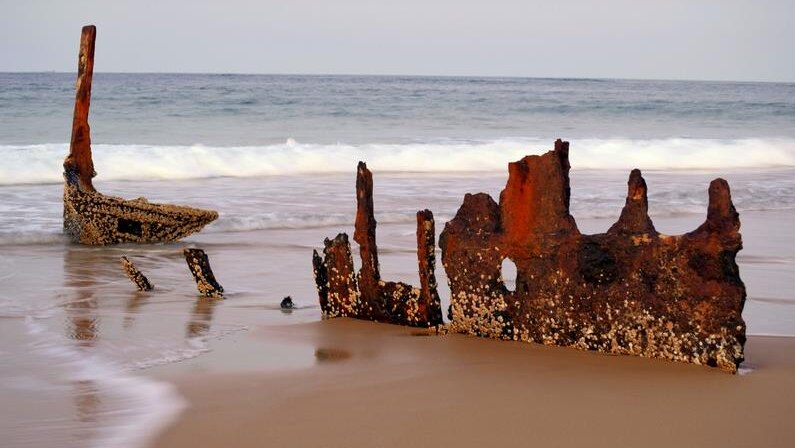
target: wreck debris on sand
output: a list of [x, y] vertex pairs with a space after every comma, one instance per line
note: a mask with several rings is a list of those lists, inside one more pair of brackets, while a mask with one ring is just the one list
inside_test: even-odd
[[90, 130], [88, 122], [93, 71], [96, 28], [92, 25], [83, 27], [81, 36], [76, 87], [76, 93], [70, 151], [64, 162], [64, 230], [74, 242], [91, 245], [103, 245], [127, 242], [147, 243], [177, 240], [198, 231], [218, 217], [218, 212], [182, 206], [149, 203], [145, 198], [130, 200], [104, 195], [96, 191], [91, 180], [96, 174], [92, 161]]
[[[440, 239], [442, 259], [451, 290], [452, 321], [450, 331], [488, 337], [574, 347], [587, 350], [659, 358], [712, 366], [734, 373], [743, 359], [746, 327], [741, 315], [747, 294], [734, 257], [742, 247], [739, 216], [732, 204], [728, 182], [718, 178], [709, 185], [709, 202], [706, 221], [694, 231], [678, 237], [658, 233], [649, 217], [646, 185], [639, 170], [631, 171], [626, 202], [618, 221], [604, 234], [582, 235], [569, 211], [569, 143], [558, 140], [553, 151], [509, 164], [509, 178], [497, 204], [488, 194], [467, 194], [454, 219], [446, 224]], [[508, 290], [502, 278], [501, 265], [508, 258], [517, 268], [516, 290]]]
[[435, 275], [435, 227], [432, 213], [428, 210], [417, 212], [418, 257], [420, 269], [421, 289], [404, 283], [384, 281], [380, 277], [376, 237], [376, 221], [374, 216], [372, 175], [363, 162], [358, 162], [356, 186], [357, 206], [354, 237], [359, 246], [362, 265], [357, 276], [354, 269], [350, 243], [346, 234], [342, 233], [332, 240], [326, 239], [322, 258], [315, 250], [313, 254], [313, 265], [316, 285], [324, 318], [350, 317], [417, 327], [430, 327], [442, 324], [442, 316]]
[[154, 287], [143, 273], [139, 270], [136, 267], [126, 256], [121, 256], [121, 262], [122, 268], [130, 279], [136, 286], [139, 291], [151, 291]]
[[209, 258], [203, 250], [192, 248], [187, 248], [183, 250], [187, 265], [193, 276], [196, 282], [198, 291], [202, 296], [212, 298], [223, 299], [223, 287], [219, 284], [215, 278], [209, 263]]

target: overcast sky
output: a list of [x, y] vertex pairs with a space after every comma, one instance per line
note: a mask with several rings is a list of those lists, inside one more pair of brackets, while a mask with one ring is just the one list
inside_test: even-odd
[[657, 1], [627, 0], [394, 0], [384, 1], [348, 0], [224, 1], [181, 0], [0, 0], [0, 71], [75, 71], [80, 26], [93, 22], [98, 28], [95, 71], [113, 72], [167, 72], [458, 75], [789, 81], [795, 81], [795, 0], [661, 0]]

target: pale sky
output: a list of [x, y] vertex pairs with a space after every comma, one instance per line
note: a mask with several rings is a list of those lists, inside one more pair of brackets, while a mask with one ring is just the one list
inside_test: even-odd
[[669, 0], [661, 1], [625, 0], [402, 0], [380, 1], [352, 0], [221, 1], [183, 0], [0, 0], [0, 71], [75, 71], [80, 26], [91, 23], [97, 25], [96, 72], [151, 72], [452, 75], [775, 81], [795, 82], [795, 0]]

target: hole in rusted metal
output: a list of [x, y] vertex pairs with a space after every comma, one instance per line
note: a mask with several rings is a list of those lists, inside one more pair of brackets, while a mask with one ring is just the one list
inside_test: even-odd
[[506, 258], [502, 261], [501, 268], [501, 273], [505, 287], [510, 291], [514, 291], [516, 287], [517, 270], [516, 266], [514, 262], [508, 258]]

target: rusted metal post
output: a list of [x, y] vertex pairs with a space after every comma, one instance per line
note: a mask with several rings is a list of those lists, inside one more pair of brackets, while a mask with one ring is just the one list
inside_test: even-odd
[[[379, 295], [379, 285], [380, 277], [378, 256], [376, 240], [376, 229], [377, 223], [374, 215], [372, 174], [364, 162], [359, 162], [357, 169], [356, 189], [357, 203], [357, 209], [354, 234], [353, 239], [359, 246], [362, 263], [359, 275], [359, 289], [363, 304], [367, 304], [377, 299]], [[376, 317], [370, 315], [368, 306], [362, 306], [362, 318]]]
[[148, 291], [153, 289], [154, 287], [149, 281], [146, 276], [145, 277], [126, 256], [121, 256], [121, 263], [124, 270], [130, 279], [137, 287], [139, 291]]
[[83, 191], [95, 191], [91, 179], [96, 175], [92, 160], [90, 130], [88, 119], [90, 105], [94, 60], [96, 32], [96, 26], [88, 25], [82, 28], [78, 61], [78, 71], [76, 85], [76, 96], [73, 117], [72, 131], [70, 145], [70, 152], [63, 164], [67, 183], [76, 184]]
[[417, 211], [417, 249], [420, 283], [420, 296], [418, 302], [419, 310], [418, 314], [428, 318], [427, 326], [436, 326], [443, 324], [440, 298], [437, 289], [437, 281], [435, 275], [436, 260], [435, 255], [435, 224], [432, 211], [427, 210]]
[[219, 298], [223, 298], [223, 288], [216, 280], [210, 266], [208, 257], [204, 251], [200, 249], [185, 248], [184, 254], [188, 266], [196, 282], [199, 293], [206, 297]]

